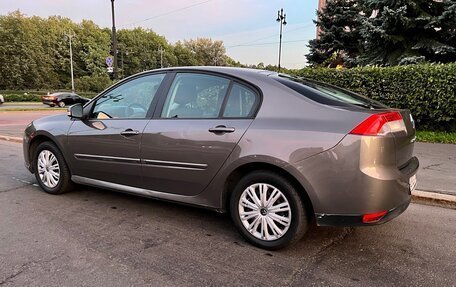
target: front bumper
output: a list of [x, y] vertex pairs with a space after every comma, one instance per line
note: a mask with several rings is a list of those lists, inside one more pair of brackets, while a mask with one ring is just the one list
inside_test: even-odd
[[34, 173], [33, 168], [31, 162], [30, 150], [30, 146], [31, 140], [34, 134], [34, 128], [32, 124], [29, 124], [25, 130], [23, 136], [23, 143], [22, 141], [23, 148], [24, 164], [27, 169], [32, 173]]
[[42, 100], [42, 103], [46, 105], [53, 106], [57, 105], [57, 103], [53, 101], [49, 100]]

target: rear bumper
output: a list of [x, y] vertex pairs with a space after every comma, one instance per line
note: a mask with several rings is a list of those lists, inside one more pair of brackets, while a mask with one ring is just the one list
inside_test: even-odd
[[[399, 168], [397, 164], [394, 138], [376, 137], [364, 138], [353, 135], [348, 135], [337, 145], [333, 148], [296, 164], [295, 166], [305, 178], [302, 182], [304, 187], [308, 191], [318, 226], [354, 226], [380, 224], [388, 221], [396, 217], [406, 210], [411, 200], [411, 178], [417, 173], [419, 165], [418, 159], [412, 156], [407, 163]], [[387, 212], [384, 216], [375, 222], [363, 223], [362, 219], [364, 215], [380, 213]]]
[[410, 198], [406, 202], [398, 206], [388, 210], [387, 214], [377, 221], [368, 223], [362, 223], [363, 214], [354, 215], [332, 214], [316, 214], [316, 221], [318, 226], [339, 226], [343, 227], [358, 226], [366, 226], [382, 224], [387, 222], [395, 218], [404, 212], [408, 207], [410, 203]]

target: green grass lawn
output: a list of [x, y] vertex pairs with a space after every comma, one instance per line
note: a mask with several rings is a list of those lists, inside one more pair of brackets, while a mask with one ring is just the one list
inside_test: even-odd
[[417, 141], [421, 142], [442, 143], [452, 144], [456, 144], [456, 132], [442, 132], [422, 131], [417, 131], [416, 133]]

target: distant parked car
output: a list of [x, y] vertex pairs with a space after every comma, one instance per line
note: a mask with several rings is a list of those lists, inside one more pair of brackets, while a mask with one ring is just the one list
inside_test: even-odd
[[41, 97], [43, 104], [49, 105], [49, 106], [53, 107], [55, 106], [64, 107], [68, 105], [72, 105], [78, 103], [84, 104], [90, 100], [85, 98], [84, 98], [74, 93], [66, 92], [57, 92], [59, 93], [55, 93], [48, 95], [46, 95]]
[[4, 99], [3, 95], [0, 95], [0, 105], [4, 103]]

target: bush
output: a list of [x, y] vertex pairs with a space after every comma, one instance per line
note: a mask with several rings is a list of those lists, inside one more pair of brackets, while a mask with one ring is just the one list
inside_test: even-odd
[[6, 94], [5, 96], [4, 94], [5, 102], [40, 102], [42, 97], [36, 94]]
[[110, 76], [104, 75], [100, 75], [102, 76], [84, 76], [75, 80], [75, 85], [78, 90], [85, 91], [101, 92], [102, 91], [108, 87], [113, 83], [109, 77]]
[[[16, 91], [8, 90], [6, 91], [0, 91], [0, 94], [4, 96], [5, 102], [41, 102], [41, 96], [43, 95], [47, 95], [48, 91]], [[95, 97], [97, 94], [93, 92], [75, 92], [82, 97], [91, 98]], [[58, 91], [50, 91], [50, 93], [62, 91], [64, 90], [60, 90]], [[69, 92], [71, 91], [66, 91]]]
[[410, 109], [416, 122], [417, 129], [424, 130], [439, 130], [456, 131], [456, 63], [451, 64], [429, 64], [389, 67], [363, 67], [339, 70], [324, 68], [305, 68], [301, 70], [295, 70], [293, 74], [307, 78], [329, 83], [348, 89], [385, 104], [393, 108]]

